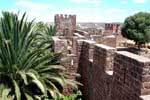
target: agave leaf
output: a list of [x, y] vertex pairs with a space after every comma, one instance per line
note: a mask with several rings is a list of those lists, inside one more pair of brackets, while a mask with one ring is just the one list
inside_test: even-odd
[[42, 49], [38, 49], [36, 50], [35, 50], [30, 53], [28, 53], [28, 54], [25, 58], [23, 62], [22, 60], [22, 65], [25, 65], [22, 67], [27, 69], [29, 67], [30, 69], [30, 66], [27, 66], [31, 63], [33, 63], [32, 59], [36, 59], [34, 57], [38, 56], [43, 52], [45, 51]]
[[25, 73], [34, 80], [35, 79], [36, 81], [37, 77], [34, 73], [30, 72]]
[[44, 85], [44, 83], [43, 85], [39, 78], [38, 74], [36, 74], [36, 72], [32, 70], [32, 72], [29, 72], [26, 74], [32, 78], [32, 82], [36, 85], [37, 85], [39, 89], [40, 89], [43, 94], [47, 93], [46, 92]]
[[26, 73], [23, 71], [19, 71], [18, 73], [22, 78], [26, 86], [28, 83]]
[[26, 99], [29, 100], [34, 100], [31, 96], [26, 93], [25, 92]]
[[43, 82], [41, 82], [38, 80], [32, 80], [33, 83], [36, 84], [43, 94], [46, 94], [46, 91], [42, 83]]
[[65, 82], [66, 84], [76, 89], [78, 89], [78, 85], [84, 86], [82, 84], [76, 81], [68, 79], [66, 79]]
[[50, 71], [49, 72], [56, 70], [61, 71], [59, 70], [64, 71], [65, 69], [63, 66], [59, 65], [51, 65], [49, 66], [42, 66], [38, 67], [38, 69], [39, 71], [37, 72], [42, 73]]
[[8, 96], [8, 100], [14, 100], [14, 95], [12, 96]]
[[16, 81], [14, 80], [13, 80], [15, 91], [16, 98], [17, 100], [21, 100], [21, 93], [20, 88]]
[[47, 64], [50, 60], [52, 57], [52, 55], [50, 54], [45, 55], [47, 56], [41, 57], [34, 62], [33, 63], [33, 67], [37, 68], [35, 67], [40, 66]]
[[56, 94], [55, 90], [49, 89], [51, 90], [48, 90], [52, 97], [56, 100], [57, 95]]
[[8, 100], [8, 94], [10, 93], [11, 89], [5, 89], [2, 91], [2, 95], [1, 100]]
[[58, 83], [63, 87], [66, 85], [64, 80], [63, 77], [57, 76], [52, 76], [47, 79], [49, 79], [53, 81]]
[[56, 87], [54, 83], [53, 83], [47, 79], [45, 79], [45, 80], [47, 86], [47, 90], [55, 100], [58, 100], [56, 99], [58, 95], [61, 96], [62, 95], [58, 88]]
[[47, 83], [47, 87], [48, 89], [47, 90], [51, 89], [56, 91], [59, 92], [58, 88], [56, 87], [54, 83], [53, 83], [47, 79], [45, 79], [46, 85]]

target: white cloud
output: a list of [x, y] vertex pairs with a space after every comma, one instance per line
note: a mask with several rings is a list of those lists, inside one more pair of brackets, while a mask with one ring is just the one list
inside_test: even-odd
[[109, 22], [120, 22], [118, 21], [123, 22], [125, 17], [127, 17], [127, 13], [128, 14], [126, 9], [112, 8], [108, 8], [110, 9], [106, 9], [104, 13], [104, 17], [105, 15], [104, 19], [103, 17], [104, 21]]
[[133, 0], [134, 3], [144, 3], [148, 2], [148, 0]]
[[77, 21], [80, 22], [103, 22], [104, 20], [103, 21], [103, 16], [100, 16], [100, 14], [94, 13], [90, 14], [81, 14], [83, 15], [77, 14]]
[[[54, 21], [54, 15], [57, 14], [73, 14], [77, 15], [77, 22], [108, 22], [123, 21], [124, 19], [123, 14], [124, 14], [126, 10], [125, 9], [109, 8], [111, 9], [102, 10], [102, 9], [98, 11], [102, 13], [97, 13], [97, 10], [94, 10], [98, 8], [95, 8], [80, 7], [76, 7], [74, 8], [68, 9], [70, 8], [63, 9], [55, 8], [55, 10], [45, 11], [44, 10], [40, 11], [36, 10], [31, 10], [33, 9], [29, 10], [29, 9], [21, 11], [21, 12], [25, 12], [26, 10], [29, 20], [31, 20], [35, 18], [37, 19], [35, 21], [52, 22]], [[17, 12], [19, 11], [16, 9], [14, 9], [10, 11]]]
[[91, 4], [97, 6], [98, 6], [104, 1], [102, 0], [70, 0], [71, 2], [78, 3], [84, 3]]
[[78, 3], [82, 3], [85, 2], [83, 3], [90, 1], [88, 0], [69, 0], [72, 2]]
[[31, 20], [35, 19], [35, 21], [39, 21], [48, 22], [53, 21], [52, 17], [50, 16], [54, 16], [50, 14], [51, 12], [52, 7], [53, 9], [53, 5], [51, 4], [43, 3], [39, 3], [28, 0], [18, 0], [15, 4], [15, 6], [17, 6], [21, 8], [22, 9], [17, 10], [19, 9], [15, 9], [9, 10], [14, 12], [15, 12], [15, 13], [19, 11], [20, 11], [22, 15], [23, 12], [26, 12], [28, 16], [28, 19]]
[[93, 8], [81, 7], [74, 7], [76, 8], [67, 9], [69, 8], [64, 9], [60, 9], [56, 11], [55, 12], [53, 15], [58, 14], [70, 14], [74, 15], [74, 13], [77, 17], [77, 22], [98, 22], [102, 21], [102, 19], [101, 21], [102, 17], [101, 13], [97, 13], [97, 10], [94, 10], [97, 8]]
[[126, 0], [119, 2], [122, 4], [128, 4], [128, 1], [124, 1]]
[[106, 10], [106, 13], [110, 14], [123, 13], [124, 13], [128, 10], [124, 9], [114, 8], [110, 8]]
[[56, 13], [67, 14], [73, 14], [82, 13], [80, 14], [89, 12], [90, 9], [85, 7], [74, 7], [76, 8], [73, 8], [69, 9], [71, 8], [61, 9], [60, 11], [60, 9], [56, 11]]
[[44, 10], [52, 8], [52, 5], [51, 4], [41, 3], [37, 3], [25, 0], [21, 0], [15, 3], [17, 4], [15, 5], [19, 6], [26, 7], [33, 10]]
[[[28, 12], [27, 13], [29, 20], [36, 18], [36, 21], [51, 22], [55, 21], [54, 20], [54, 15], [57, 14], [76, 14], [77, 16], [77, 22], [108, 22], [123, 21], [124, 19], [124, 15], [127, 14], [128, 14], [126, 9], [119, 9], [115, 8], [105, 9], [100, 9], [93, 6], [97, 4], [99, 5], [104, 1], [102, 0], [70, 0], [70, 1], [78, 3], [90, 4], [92, 8], [84, 6], [71, 8], [61, 8], [54, 6], [50, 5], [52, 4], [39, 3], [28, 0], [18, 0], [15, 4], [16, 8], [17, 7], [22, 9], [19, 9], [22, 12], [20, 13], [26, 12]], [[13, 9], [10, 11], [17, 12], [18, 12], [18, 9], [15, 9], [17, 8]], [[98, 9], [100, 10], [98, 12], [97, 8]], [[121, 1], [125, 1], [127, 0], [123, 0]], [[51, 9], [53, 10], [48, 10]]]

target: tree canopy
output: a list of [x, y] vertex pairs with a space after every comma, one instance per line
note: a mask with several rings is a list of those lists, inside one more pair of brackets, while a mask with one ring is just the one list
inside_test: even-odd
[[136, 13], [135, 15], [127, 17], [124, 22], [122, 28], [121, 32], [123, 36], [124, 37], [128, 39], [133, 40], [137, 45], [146, 44], [144, 43], [149, 43], [150, 41], [150, 13], [142, 12], [138, 12], [140, 13]]

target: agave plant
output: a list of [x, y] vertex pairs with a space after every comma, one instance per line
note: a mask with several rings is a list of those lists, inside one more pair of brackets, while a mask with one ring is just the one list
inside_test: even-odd
[[59, 65], [54, 65], [59, 62], [58, 61], [58, 53], [57, 55], [49, 51], [50, 50], [41, 46], [37, 48], [32, 49], [33, 44], [36, 39], [37, 41], [37, 35], [39, 34], [35, 34], [34, 31], [33, 21], [29, 22], [28, 22], [26, 17], [26, 13], [24, 13], [21, 17], [21, 19], [18, 18], [19, 14], [15, 14], [8, 12], [2, 12], [3, 17], [1, 18], [0, 25], [0, 78], [0, 100], [41, 100], [41, 97], [46, 96], [50, 96], [55, 99], [57, 95], [62, 95], [58, 86], [62, 87], [69, 84], [75, 87], [77, 87], [76, 82], [73, 81], [68, 79], [66, 74], [63, 72], [64, 68], [63, 67]]
[[46, 24], [42, 22], [37, 22], [39, 23], [35, 23], [35, 28], [36, 26], [35, 30], [36, 32], [44, 34], [43, 33], [46, 35], [48, 35], [48, 37], [50, 37], [56, 35], [56, 27], [51, 25]]
[[51, 25], [45, 24], [43, 22], [39, 22], [35, 24], [35, 33], [37, 33], [38, 34], [37, 39], [37, 41], [35, 41], [35, 44], [39, 45], [35, 47], [42, 46], [47, 46], [47, 48], [51, 49], [52, 43], [52, 36], [55, 36], [56, 34], [56, 27]]

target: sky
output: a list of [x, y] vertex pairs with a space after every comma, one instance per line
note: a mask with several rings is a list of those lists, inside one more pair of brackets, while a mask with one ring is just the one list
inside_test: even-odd
[[[29, 20], [31, 20], [35, 18], [36, 21], [51, 22], [55, 21], [54, 20], [54, 15], [57, 14], [73, 14], [77, 15], [77, 22], [122, 22], [126, 19], [125, 18], [141, 11], [148, 12], [150, 12], [150, 0], [0, 0], [0, 12], [4, 11], [16, 12], [20, 11], [22, 13], [26, 12], [28, 16]], [[1, 13], [0, 14], [0, 16], [2, 16]]]

